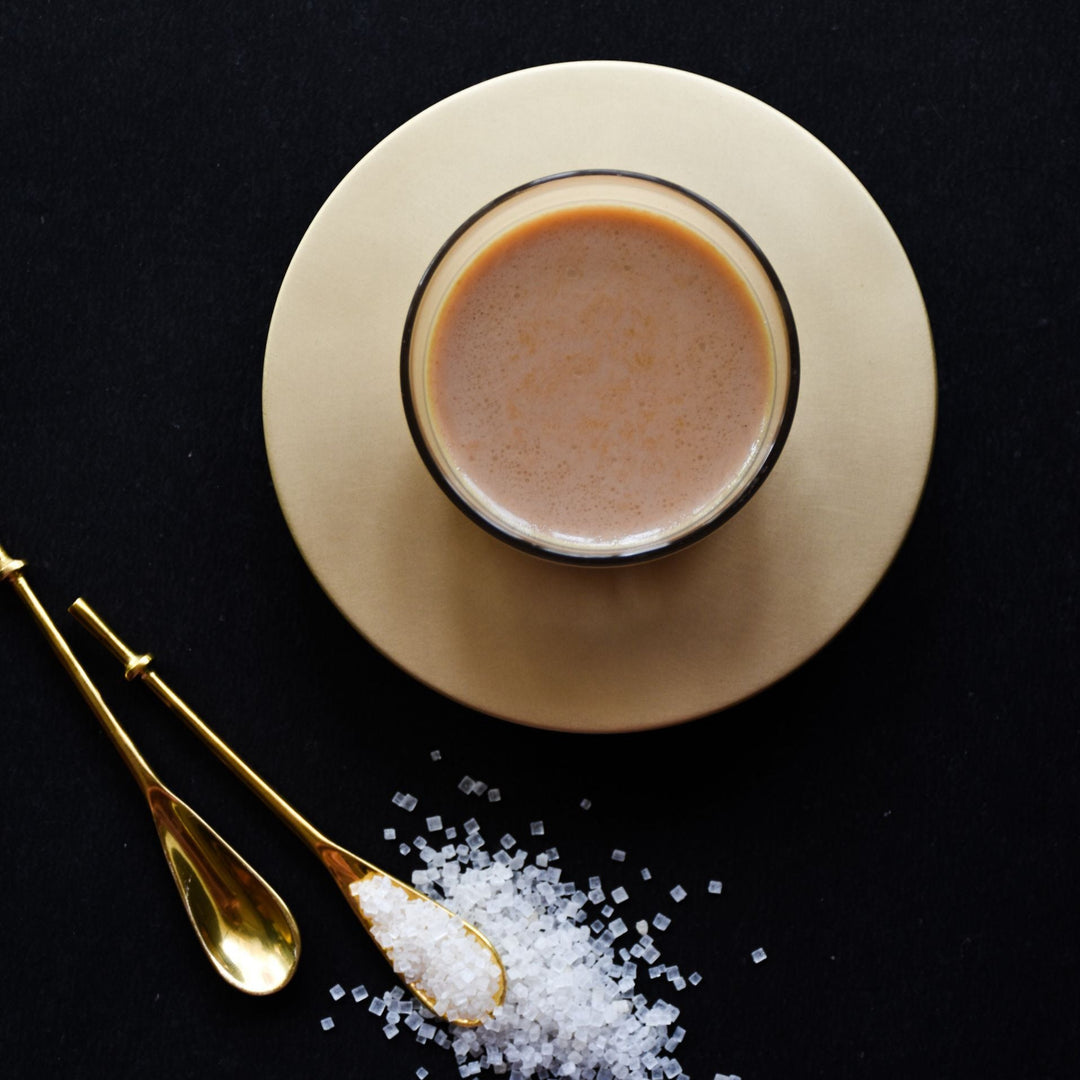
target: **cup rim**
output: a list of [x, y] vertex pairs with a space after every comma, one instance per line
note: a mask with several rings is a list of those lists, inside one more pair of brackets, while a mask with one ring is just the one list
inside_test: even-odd
[[[550, 561], [579, 566], [609, 567], [647, 562], [687, 548], [717, 530], [747, 504], [771, 472], [789, 435], [799, 394], [801, 366], [799, 346], [793, 313], [786, 293], [775, 270], [756, 241], [731, 215], [709, 200], [681, 184], [646, 173], [624, 169], [588, 168], [559, 171], [522, 183], [494, 197], [466, 218], [446, 239], [429, 262], [413, 292], [404, 325], [400, 358], [400, 389], [405, 416], [412, 440], [428, 472], [451, 502], [473, 522], [504, 543], [532, 555]], [[743, 242], [765, 274], [781, 313], [788, 344], [788, 385], [780, 420], [773, 438], [751, 476], [734, 499], [684, 533], [642, 548], [621, 552], [608, 550], [597, 554], [553, 548], [537, 538], [514, 532], [483, 515], [450, 483], [429, 448], [416, 415], [412, 392], [411, 350], [415, 320], [431, 280], [453, 247], [474, 225], [504, 203], [536, 187], [580, 177], [617, 177], [663, 186], [696, 203], [721, 220]]]

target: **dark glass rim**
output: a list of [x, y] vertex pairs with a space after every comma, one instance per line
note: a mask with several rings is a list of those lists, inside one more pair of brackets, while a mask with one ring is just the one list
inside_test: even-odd
[[[778, 276], [759, 245], [742, 226], [718, 206], [682, 185], [645, 173], [614, 169], [579, 169], [551, 174], [522, 184], [490, 200], [458, 226], [437, 251], [421, 277], [412, 297], [405, 321], [400, 358], [400, 387], [407, 424], [416, 449], [435, 482], [457, 508], [485, 531], [517, 549], [550, 561], [581, 566], [606, 566], [629, 565], [653, 560], [692, 546], [731, 519], [757, 491], [774, 467], [792, 426], [800, 385], [800, 355], [792, 309]], [[782, 416], [774, 438], [754, 474], [736, 499], [683, 535], [626, 553], [608, 552], [595, 555], [553, 549], [541, 541], [507, 531], [472, 507], [448, 480], [428, 447], [415, 413], [411, 392], [410, 355], [415, 318], [432, 278], [451, 249], [468, 230], [498, 206], [535, 187], [578, 177], [614, 177], [638, 180], [668, 188], [693, 201], [723, 221], [747, 247], [767, 277], [780, 307], [788, 340], [788, 385]]]

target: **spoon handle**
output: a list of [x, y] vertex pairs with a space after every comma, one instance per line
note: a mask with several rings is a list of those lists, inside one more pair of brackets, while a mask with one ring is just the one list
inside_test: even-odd
[[[291, 806], [206, 725], [204, 721], [151, 669], [152, 655], [135, 653], [115, 634], [93, 608], [82, 598], [78, 598], [69, 607], [70, 613], [124, 665], [126, 680], [140, 679], [208, 745], [213, 752], [283, 820], [325, 862], [341, 849], [320, 832]], [[364, 863], [371, 872], [377, 868]]]
[[64, 667], [141, 786], [145, 790], [160, 783], [127, 734], [107, 706], [97, 688], [80, 664], [70, 647], [33, 591], [22, 572], [25, 564], [22, 560], [10, 558], [0, 546], [0, 580], [8, 580], [32, 614]]

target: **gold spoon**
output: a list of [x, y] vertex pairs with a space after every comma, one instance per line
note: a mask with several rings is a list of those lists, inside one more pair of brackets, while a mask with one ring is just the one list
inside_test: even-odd
[[[415, 996], [433, 1013], [459, 1026], [470, 1027], [482, 1024], [505, 999], [506, 975], [500, 957], [486, 937], [476, 928], [424, 894], [363, 859], [332, 842], [303, 817], [241, 759], [149, 668], [153, 657], [136, 653], [127, 647], [81, 597], [70, 605], [69, 612], [124, 665], [126, 680], [142, 679], [165, 704], [182, 718], [216, 755], [274, 811], [321, 860], [382, 953]], [[465, 1004], [440, 1001], [435, 988], [438, 976], [430, 970], [405, 970], [395, 959], [395, 948], [387, 933], [386, 919], [365, 910], [361, 891], [380, 880], [402, 891], [401, 900], [423, 906], [412, 911], [421, 912], [428, 921], [432, 941], [454, 937], [446, 930], [461, 931], [478, 962], [488, 967], [490, 995], [482, 1004], [471, 1001]]]
[[9, 580], [36, 619], [62, 663], [119, 752], [146, 796], [167, 861], [188, 915], [208, 958], [222, 977], [234, 987], [251, 995], [265, 995], [283, 988], [292, 977], [299, 958], [300, 942], [297, 926], [281, 899], [225, 841], [159, 781], [108, 707], [23, 576], [24, 561], [10, 558], [0, 547], [0, 580]]

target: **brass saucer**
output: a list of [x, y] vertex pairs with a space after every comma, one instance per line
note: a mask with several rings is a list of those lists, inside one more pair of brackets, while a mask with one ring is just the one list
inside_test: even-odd
[[[814, 654], [852, 617], [885, 573], [908, 529], [927, 475], [936, 418], [936, 373], [926, 310], [912, 269], [886, 218], [856, 178], [828, 149], [790, 119], [738, 90], [686, 72], [630, 62], [579, 62], [520, 71], [465, 90], [413, 118], [372, 150], [333, 191], [301, 242], [281, 287], [267, 341], [263, 401], [268, 454], [280, 503], [299, 548], [329, 597], [372, 644], [421, 681], [470, 706], [515, 722], [568, 731], [627, 731], [674, 723], [724, 708], [770, 685]], [[729, 212], [760, 243], [783, 283], [793, 308], [802, 354], [800, 400], [787, 446], [773, 474], [741, 514], [699, 545], [651, 564], [592, 570], [546, 563], [503, 545], [466, 519], [435, 486], [411, 443], [400, 400], [398, 364], [402, 327], [413, 291], [432, 254], [460, 222], [490, 198], [523, 182], [562, 170], [600, 167], [646, 172], [683, 184]]]

